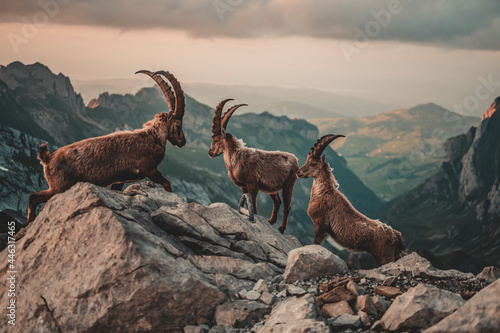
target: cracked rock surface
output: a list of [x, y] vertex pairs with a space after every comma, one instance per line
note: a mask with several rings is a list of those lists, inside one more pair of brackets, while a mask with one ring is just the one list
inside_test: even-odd
[[[43, 208], [36, 219], [26, 229], [26, 233], [16, 244], [17, 295], [16, 328], [17, 332], [91, 332], [114, 331], [126, 332], [149, 331], [162, 332], [182, 329], [186, 326], [212, 321], [217, 306], [227, 302], [241, 289], [251, 289], [259, 279], [269, 280], [283, 273], [289, 251], [302, 245], [294, 238], [282, 235], [260, 216], [252, 223], [225, 204], [213, 204], [207, 207], [194, 203], [187, 203], [179, 196], [142, 183], [130, 186], [123, 192], [112, 191], [86, 183], [79, 183], [64, 193], [54, 196]], [[4, 287], [7, 276], [7, 250], [0, 254], [0, 280]], [[0, 304], [8, 304], [7, 292], [1, 292]], [[6, 332], [8, 326], [2, 325], [0, 332]]]

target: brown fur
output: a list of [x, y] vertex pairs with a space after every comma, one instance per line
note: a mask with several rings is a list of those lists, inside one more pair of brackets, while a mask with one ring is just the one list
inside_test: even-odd
[[[228, 170], [228, 175], [235, 185], [239, 186], [244, 193], [249, 193], [252, 199], [254, 213], [257, 214], [257, 195], [259, 191], [269, 194], [273, 201], [273, 210], [272, 215], [269, 221], [272, 225], [276, 222], [279, 210], [282, 202], [278, 191], [282, 191], [283, 201], [284, 206], [283, 211], [283, 219], [278, 231], [282, 233], [285, 231], [291, 207], [293, 189], [297, 178], [296, 173], [298, 169], [298, 160], [293, 154], [277, 151], [267, 151], [245, 147], [243, 143], [232, 135], [221, 129], [220, 118], [217, 118], [217, 110], [214, 119], [214, 132], [209, 154], [212, 158], [223, 154], [225, 164]], [[228, 117], [221, 121], [227, 125]]]
[[315, 235], [314, 244], [321, 245], [328, 234], [340, 245], [351, 250], [366, 251], [374, 257], [379, 265], [383, 265], [401, 258], [405, 253], [406, 248], [404, 245], [402, 236], [400, 232], [377, 220], [370, 219], [356, 210], [348, 200], [337, 188], [337, 183], [329, 164], [325, 163], [325, 156], [320, 157], [310, 153], [305, 164], [297, 173], [299, 178], [314, 178], [308, 210], [308, 213], [315, 225]]
[[60, 148], [50, 154], [45, 143], [39, 146], [38, 156], [44, 168], [44, 173], [50, 189], [29, 195], [28, 222], [34, 221], [38, 204], [48, 201], [55, 194], [64, 192], [78, 182], [88, 182], [102, 186], [109, 186], [113, 189], [121, 189], [124, 183], [138, 181], [146, 177], [156, 183], [161, 184], [166, 191], [172, 192], [169, 181], [164, 177], [157, 168], [164, 158], [167, 140], [178, 147], [184, 146], [186, 141], [182, 129], [182, 120], [177, 117], [183, 114], [184, 110], [171, 110], [170, 114], [166, 112], [156, 115], [154, 119], [144, 124], [142, 129], [133, 131], [123, 131], [99, 137], [86, 139]]

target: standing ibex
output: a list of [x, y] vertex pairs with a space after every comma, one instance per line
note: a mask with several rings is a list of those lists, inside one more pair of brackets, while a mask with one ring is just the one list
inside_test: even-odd
[[[136, 73], [147, 74], [159, 85], [168, 103], [169, 111], [157, 114], [154, 119], [144, 124], [142, 129], [133, 131], [122, 131], [99, 137], [85, 139], [60, 148], [50, 155], [46, 143], [39, 146], [38, 157], [44, 167], [45, 177], [49, 185], [49, 189], [29, 195], [28, 222], [34, 221], [38, 204], [48, 201], [55, 194], [64, 192], [78, 182], [88, 182], [102, 186], [112, 185], [112, 189], [121, 189], [124, 183], [138, 181], [146, 177], [155, 182], [162, 185], [166, 191], [172, 192], [169, 181], [164, 177], [157, 168], [164, 158], [167, 140], [179, 147], [184, 146], [186, 142], [182, 128], [182, 122], [185, 104], [183, 91], [177, 79], [170, 72], [160, 71], [155, 73], [143, 70]], [[170, 82], [174, 90], [164, 81], [160, 75], [165, 76]]]
[[321, 245], [327, 235], [331, 236], [338, 244], [351, 250], [366, 251], [374, 257], [379, 265], [383, 265], [401, 258], [404, 254], [406, 249], [400, 232], [377, 220], [373, 220], [358, 212], [337, 188], [337, 183], [329, 164], [325, 162], [325, 155], [321, 156], [326, 147], [334, 140], [344, 135], [324, 135], [318, 140], [307, 157], [306, 162], [297, 173], [299, 178], [314, 178], [308, 210], [308, 213], [315, 225], [315, 233], [314, 244]]
[[284, 204], [282, 225], [278, 228], [281, 233], [285, 231], [291, 207], [292, 193], [297, 178], [296, 173], [298, 169], [298, 160], [293, 154], [277, 151], [272, 152], [245, 147], [244, 143], [225, 131], [230, 118], [236, 109], [247, 104], [240, 104], [232, 107], [222, 116], [222, 111], [225, 104], [232, 99], [226, 99], [217, 105], [213, 119], [212, 130], [212, 143], [208, 154], [212, 158], [224, 154], [224, 161], [228, 171], [228, 175], [235, 185], [241, 188], [244, 193], [249, 193], [252, 200], [254, 213], [257, 214], [257, 195], [259, 190], [270, 195], [273, 201], [273, 212], [269, 221], [272, 225], [276, 222], [281, 202], [279, 191], [282, 190]]

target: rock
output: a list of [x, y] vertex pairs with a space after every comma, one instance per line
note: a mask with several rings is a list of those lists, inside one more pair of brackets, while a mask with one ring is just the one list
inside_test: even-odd
[[326, 304], [322, 307], [321, 312], [322, 316], [326, 318], [335, 318], [343, 314], [349, 314], [353, 315], [354, 313], [350, 306], [349, 305], [346, 301], [339, 301], [341, 302], [334, 303], [330, 303]]
[[[237, 292], [249, 285], [249, 280], [272, 279], [285, 266], [288, 252], [300, 244], [279, 232], [259, 217], [257, 223], [252, 223], [225, 204], [214, 204], [208, 207], [193, 203], [187, 204], [180, 196], [143, 183], [131, 185], [122, 193], [86, 183], [79, 183], [67, 191], [55, 196], [44, 205], [36, 219], [27, 227], [25, 236], [16, 242], [16, 269], [23, 272], [22, 282], [17, 285], [19, 295], [32, 295], [17, 298], [16, 329], [20, 332], [51, 331], [116, 331], [125, 332], [148, 331], [182, 331], [185, 326], [194, 324], [199, 316], [212, 320], [217, 306], [225, 302]], [[267, 259], [262, 262], [246, 253], [233, 250], [232, 244], [242, 239], [254, 242], [261, 248]], [[7, 262], [7, 251], [0, 252], [1, 262]], [[1, 293], [0, 303], [7, 303], [7, 293]], [[5, 281], [7, 272], [3, 269], [0, 278]], [[241, 286], [235, 291], [233, 285]]]
[[254, 290], [250, 290], [252, 291], [247, 292], [246, 297], [249, 300], [254, 301], [259, 299], [261, 295], [260, 293]]
[[339, 302], [340, 301], [347, 301], [347, 302], [355, 299], [356, 298], [354, 294], [348, 290], [342, 287], [338, 287], [334, 289], [317, 297], [318, 303], [322, 306], [323, 304]]
[[245, 300], [236, 300], [238, 301], [223, 304], [218, 306], [216, 309], [214, 319], [216, 324], [222, 326], [244, 327], [252, 321], [258, 320], [270, 312], [270, 308], [263, 304], [258, 302]]
[[363, 326], [367, 327], [371, 326], [371, 319], [369, 315], [363, 311], [359, 311], [358, 314], [360, 317], [361, 322]]
[[334, 327], [347, 327], [345, 326], [360, 327], [361, 325], [361, 319], [359, 315], [356, 315], [344, 314], [340, 316], [331, 321], [329, 321], [330, 325]]
[[380, 295], [385, 296], [390, 298], [394, 298], [397, 296], [401, 295], [402, 293], [399, 289], [395, 287], [383, 286], [377, 286], [374, 291], [376, 293]]
[[268, 305], [272, 305], [274, 302], [276, 298], [276, 297], [269, 293], [270, 292], [264, 291], [261, 296], [260, 299], [260, 301]]
[[358, 296], [356, 302], [356, 310], [358, 311], [362, 311], [371, 315], [377, 316], [377, 310], [372, 301], [369, 295], [362, 295], [362, 296]]
[[378, 269], [372, 269], [370, 270], [359, 270], [358, 273], [363, 276], [367, 278], [376, 280], [383, 281], [387, 278], [387, 276], [379, 272]]
[[217, 325], [209, 329], [208, 333], [225, 333], [226, 331], [224, 327]]
[[261, 280], [258, 280], [253, 289], [254, 290], [260, 293], [263, 293], [264, 291], [268, 291], [267, 282], [263, 279], [259, 279]]
[[308, 293], [312, 294], [316, 296], [318, 293], [318, 289], [316, 287], [312, 286], [313, 287], [309, 287], [307, 290], [307, 294]]
[[319, 277], [317, 276], [331, 275], [345, 272], [348, 270], [347, 265], [344, 261], [323, 247], [318, 245], [310, 245], [295, 249], [289, 253], [284, 275], [284, 280], [288, 283], [294, 282], [298, 280], [304, 280]]
[[196, 326], [188, 325], [189, 326], [185, 326], [183, 330], [184, 332], [185, 333], [204, 333], [204, 329], [200, 326]]
[[307, 292], [303, 288], [296, 286], [292, 284], [288, 284], [287, 286], [286, 284], [286, 289], [290, 295], [295, 296], [302, 296], [306, 294]]
[[357, 285], [354, 281], [350, 280], [347, 285], [346, 288], [352, 293], [356, 296], [360, 296], [365, 294], [365, 290], [361, 287]]
[[419, 284], [402, 295], [398, 296], [381, 319], [380, 323], [384, 329], [392, 331], [407, 328], [422, 329], [431, 326], [452, 313], [465, 303], [460, 295], [434, 287], [429, 285]]
[[475, 276], [471, 273], [464, 273], [453, 269], [449, 270], [439, 270], [433, 267], [430, 262], [426, 259], [414, 252], [401, 258], [395, 262], [390, 263], [382, 266], [376, 269], [380, 273], [384, 274], [388, 273], [392, 271], [409, 272], [413, 274], [425, 274], [432, 277], [439, 278], [471, 279]]
[[248, 291], [245, 289], [243, 289], [238, 292], [238, 296], [243, 299], [246, 299]]
[[284, 332], [288, 333], [301, 332], [311, 332], [326, 333], [330, 331], [326, 324], [322, 321], [316, 319], [319, 317], [319, 308], [315, 298], [312, 295], [308, 294], [300, 298], [291, 297], [276, 305], [271, 313], [264, 326], [258, 329], [256, 333], [273, 332]]
[[347, 277], [337, 277], [327, 282], [323, 283], [319, 286], [319, 289], [325, 292], [329, 291], [339, 286], [344, 285], [350, 281], [351, 280]]
[[490, 267], [485, 267], [477, 276], [478, 279], [486, 282], [491, 283], [500, 278], [500, 269], [493, 266], [488, 266]]
[[378, 295], [372, 295], [371, 298], [372, 303], [380, 314], [384, 314], [387, 310], [390, 307], [391, 303], [383, 298], [382, 296]]
[[396, 284], [397, 278], [396, 276], [390, 276], [383, 280], [382, 285], [387, 286], [394, 286]]
[[468, 301], [454, 313], [444, 319], [435, 325], [424, 331], [424, 333], [438, 333], [451, 332], [457, 333], [480, 332], [496, 332], [500, 326], [500, 279], [496, 281], [479, 292]]
[[284, 289], [276, 295], [278, 296], [276, 297], [286, 297], [287, 295], [287, 291], [288, 290]]

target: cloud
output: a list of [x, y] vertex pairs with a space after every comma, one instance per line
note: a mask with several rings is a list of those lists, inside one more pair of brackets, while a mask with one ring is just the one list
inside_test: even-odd
[[[301, 36], [352, 41], [358, 29], [364, 32], [371, 28], [373, 39], [443, 45], [456, 48], [500, 50], [500, 0], [471, 1], [467, 0], [316, 0], [122, 0], [0, 0], [0, 22], [15, 22], [32, 21], [36, 12], [48, 12], [50, 23], [85, 25], [111, 27], [126, 30], [149, 29], [163, 29], [184, 31], [191, 36], [201, 38], [223, 37], [240, 38], [256, 38], [270, 36]], [[396, 13], [390, 14], [389, 7], [395, 3], [399, 3]], [[379, 30], [374, 26], [378, 24]]]

